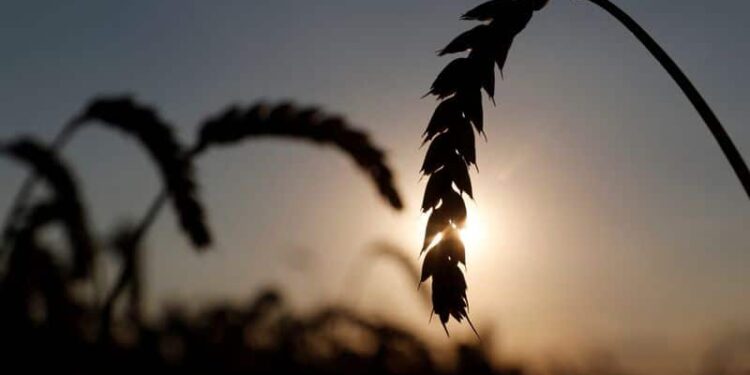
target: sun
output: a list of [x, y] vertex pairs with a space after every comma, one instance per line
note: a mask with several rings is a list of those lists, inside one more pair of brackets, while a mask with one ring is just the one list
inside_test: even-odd
[[461, 242], [463, 242], [468, 251], [476, 253], [484, 246], [484, 242], [487, 238], [486, 222], [477, 210], [472, 207], [468, 207], [469, 211], [468, 216], [464, 225], [458, 232], [461, 237]]
[[486, 237], [486, 233], [483, 220], [477, 215], [477, 212], [472, 212], [468, 217], [465, 226], [459, 230], [459, 233], [461, 240], [467, 248], [472, 249], [468, 251], [477, 251], [481, 246]]
[[[488, 236], [486, 228], [487, 224], [479, 212], [473, 207], [467, 207], [468, 210], [467, 219], [463, 227], [458, 230], [461, 241], [465, 246], [468, 253], [476, 255], [486, 246], [486, 241]], [[427, 249], [432, 248], [443, 240], [444, 233], [438, 233], [432, 240]], [[417, 225], [420, 230], [426, 225], [428, 215], [423, 215]]]

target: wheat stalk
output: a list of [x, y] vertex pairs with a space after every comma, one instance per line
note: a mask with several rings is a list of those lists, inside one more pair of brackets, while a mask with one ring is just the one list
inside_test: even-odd
[[[22, 215], [28, 200], [32, 196], [38, 177], [35, 173], [30, 173], [24, 180], [21, 186], [12, 200], [11, 206], [4, 216], [2, 223], [2, 237], [4, 241], [0, 245], [0, 257], [5, 256], [6, 245], [12, 243], [12, 233], [16, 226], [14, 220]], [[56, 151], [67, 142], [74, 132], [74, 127], [68, 122], [54, 138], [50, 143], [49, 150]]]
[[[290, 104], [283, 104], [271, 107], [265, 104], [259, 104], [245, 108], [232, 106], [209, 118], [200, 125], [196, 144], [186, 153], [186, 158], [193, 159], [202, 155], [211, 148], [236, 144], [240, 142], [266, 136], [299, 139], [336, 146], [352, 158], [360, 168], [364, 170], [377, 187], [380, 193], [394, 209], [400, 209], [404, 206], [393, 181], [393, 173], [385, 161], [384, 153], [370, 141], [365, 133], [355, 130], [339, 117], [325, 115], [313, 108], [301, 110]], [[162, 191], [153, 202], [141, 221], [136, 234], [137, 239], [148, 229], [155, 219], [167, 196], [166, 191]]]
[[134, 323], [141, 324], [141, 315], [143, 278], [142, 261], [143, 248], [138, 236], [138, 226], [125, 222], [118, 225], [112, 232], [108, 242], [109, 246], [121, 260], [122, 266], [120, 273], [104, 302], [102, 307], [100, 327], [100, 339], [107, 341], [110, 337], [110, 324], [115, 305], [122, 293], [129, 289], [128, 315]]
[[750, 170], [738, 149], [714, 112], [697, 89], [677, 64], [664, 50], [635, 20], [609, 0], [586, 0], [600, 7], [624, 25], [644, 46], [662, 66], [680, 88], [694, 107], [721, 149], [744, 189], [746, 194], [750, 199]]
[[[339, 117], [324, 115], [316, 109], [298, 109], [289, 103], [270, 107], [264, 103], [244, 108], [232, 106], [209, 118], [200, 125], [196, 143], [186, 155], [191, 159], [198, 158], [211, 148], [233, 145], [248, 140], [269, 136], [283, 138], [299, 139], [336, 146], [352, 158], [360, 168], [364, 170], [377, 187], [380, 193], [394, 209], [401, 209], [403, 205], [393, 180], [393, 173], [386, 163], [383, 152], [371, 142], [365, 133], [355, 130]], [[167, 196], [166, 191], [162, 191], [153, 202], [139, 224], [139, 229], [135, 232], [138, 239], [150, 227], [156, 218]]]
[[421, 252], [425, 252], [420, 283], [432, 278], [432, 291], [433, 313], [437, 314], [447, 334], [446, 324], [451, 316], [459, 322], [466, 319], [476, 334], [468, 315], [467, 285], [459, 264], [465, 264], [465, 248], [459, 236], [459, 230], [464, 227], [467, 214], [463, 193], [473, 199], [473, 191], [468, 170], [471, 165], [476, 165], [476, 155], [474, 129], [480, 134], [484, 133], [482, 101], [482, 89], [494, 103], [495, 85], [495, 65], [502, 72], [507, 60], [508, 52], [515, 37], [526, 25], [534, 12], [544, 6], [547, 1], [513, 0], [496, 0], [482, 4], [463, 15], [461, 19], [485, 22], [461, 34], [438, 52], [440, 56], [468, 51], [467, 56], [454, 59], [439, 73], [427, 95], [434, 95], [441, 101], [435, 110], [423, 135], [423, 143], [429, 143], [421, 171], [428, 179], [421, 210], [429, 215]]
[[110, 126], [136, 138], [149, 153], [158, 166], [167, 190], [172, 198], [176, 212], [182, 227], [196, 246], [200, 248], [209, 245], [211, 240], [209, 231], [205, 222], [203, 206], [197, 196], [197, 190], [193, 175], [193, 167], [190, 159], [186, 156], [183, 148], [173, 134], [172, 127], [159, 117], [154, 109], [135, 102], [132, 98], [124, 96], [98, 98], [92, 101], [72, 123], [77, 126], [94, 121]]
[[[40, 177], [49, 185], [55, 196], [53, 203], [43, 211], [31, 210], [36, 213], [44, 212], [48, 219], [52, 215], [58, 216], [64, 226], [73, 256], [73, 276], [77, 278], [86, 276], [90, 273], [94, 249], [94, 244], [90, 233], [86, 211], [74, 177], [64, 162], [52, 151], [39, 142], [29, 138], [23, 138], [0, 145], [0, 153], [26, 164]], [[40, 219], [33, 215], [26, 219], [36, 222]], [[14, 231], [19, 229], [14, 227]]]
[[374, 145], [366, 134], [353, 128], [340, 117], [323, 114], [317, 108], [308, 108], [300, 109], [291, 104], [287, 103], [271, 107], [262, 103], [248, 108], [233, 106], [208, 119], [201, 127], [194, 153], [199, 154], [214, 146], [231, 144], [245, 140], [266, 136], [298, 139], [336, 147], [353, 159], [359, 168], [363, 170], [377, 187], [379, 192], [393, 208], [399, 209], [403, 207], [401, 199], [394, 185], [392, 172], [386, 164], [383, 151]]
[[[433, 305], [444, 326], [451, 315], [458, 320], [467, 317], [466, 284], [463, 275], [457, 265], [462, 259], [453, 259], [463, 251], [458, 241], [450, 240], [450, 244], [443, 244], [446, 240], [456, 236], [455, 231], [464, 225], [466, 210], [461, 194], [465, 193], [472, 197], [471, 185], [468, 175], [468, 167], [476, 162], [472, 125], [483, 134], [481, 95], [482, 88], [494, 102], [494, 65], [503, 71], [513, 39], [527, 26], [534, 12], [543, 9], [548, 0], [493, 0], [482, 4], [464, 14], [461, 19], [486, 22], [460, 35], [437, 53], [441, 55], [469, 51], [468, 56], [456, 59], [449, 63], [438, 76], [428, 93], [436, 96], [443, 101], [438, 105], [423, 136], [424, 142], [431, 142], [421, 171], [429, 177], [422, 206], [424, 212], [431, 211], [423, 244], [422, 251], [426, 250], [441, 233], [444, 239], [429, 250], [424, 262], [422, 281], [433, 277]], [[666, 52], [628, 15], [608, 0], [588, 0], [604, 9], [629, 29], [657, 59], [680, 87], [694, 106], [721, 147], [749, 197], [750, 195], [750, 173], [742, 157], [716, 116], [697, 90]]]
[[[315, 108], [299, 109], [290, 104], [282, 104], [272, 107], [265, 104], [260, 104], [244, 108], [232, 106], [209, 118], [200, 125], [196, 144], [185, 154], [185, 158], [191, 161], [205, 154], [209, 149], [237, 144], [244, 141], [266, 136], [297, 139], [335, 146], [351, 157], [360, 168], [364, 170], [377, 187], [381, 195], [396, 209], [402, 209], [402, 202], [394, 183], [392, 170], [385, 162], [384, 153], [370, 141], [366, 134], [356, 130], [339, 117], [325, 115]], [[154, 200], [142, 218], [128, 236], [129, 246], [136, 248], [153, 223], [168, 197], [168, 192], [164, 189]], [[116, 286], [109, 295], [103, 311], [103, 321], [109, 322], [113, 304], [126, 285], [130, 277], [130, 270], [124, 268], [117, 280]]]
[[[40, 235], [42, 230], [47, 226], [57, 222], [65, 225], [65, 211], [56, 197], [32, 204], [19, 213], [24, 224], [14, 229], [12, 243], [7, 243], [11, 248], [8, 264], [8, 269], [0, 281], [0, 298], [3, 302], [2, 316], [4, 320], [16, 325], [19, 321], [28, 320], [32, 310], [30, 306], [35, 298], [42, 297], [45, 323], [47, 327], [54, 327], [53, 330], [68, 331], [73, 328], [77, 308], [70, 290], [71, 281], [77, 276], [65, 270], [54, 257], [55, 250], [44, 245]], [[4, 335], [9, 334], [12, 338], [14, 328], [3, 330]]]

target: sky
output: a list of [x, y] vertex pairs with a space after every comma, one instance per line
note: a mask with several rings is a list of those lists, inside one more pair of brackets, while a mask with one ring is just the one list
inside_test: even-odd
[[[197, 255], [181, 235], [171, 212], [164, 212], [148, 239], [147, 300], [150, 311], [175, 303], [199, 305], [220, 300], [244, 301], [265, 286], [281, 287], [300, 310], [338, 301], [399, 321], [441, 344], [449, 342], [417, 298], [414, 282], [391, 263], [366, 256], [377, 241], [395, 244], [416, 262], [425, 218], [418, 213], [424, 182], [418, 172], [425, 149], [420, 149], [420, 136], [437, 102], [421, 97], [449, 58], [438, 58], [434, 52], [474, 24], [457, 19], [478, 0], [342, 1], [272, 0], [236, 1], [4, 1], [0, 4], [0, 110], [3, 115], [0, 140], [26, 134], [47, 140], [90, 99], [99, 94], [131, 93], [174, 123], [183, 142], [192, 142], [200, 121], [232, 104], [291, 100], [301, 105], [317, 105], [367, 131], [386, 151], [407, 205], [403, 212], [392, 212], [353, 163], [332, 149], [278, 140], [264, 140], [210, 153], [197, 164], [202, 193], [217, 242], [211, 251]], [[481, 330], [496, 330], [498, 352], [505, 357], [538, 361], [567, 356], [581, 358], [604, 348], [629, 368], [668, 372], [696, 368], [708, 346], [725, 335], [750, 330], [750, 231], [750, 205], [732, 170], [691, 105], [661, 68], [620, 24], [589, 2], [552, 0], [516, 39], [502, 79], [497, 82], [496, 107], [485, 101], [487, 141], [477, 138], [479, 172], [472, 173], [476, 201], [469, 203], [469, 222], [480, 234], [467, 251], [467, 275], [472, 318]], [[745, 19], [750, 3], [742, 0], [674, 1], [620, 0], [615, 2], [639, 21], [678, 63], [709, 102], [747, 160], [750, 156], [750, 127], [746, 125], [750, 95], [750, 27]], [[70, 143], [63, 156], [76, 168], [96, 228], [103, 234], [120, 221], [139, 217], [159, 188], [158, 175], [137, 144], [92, 126]], [[6, 210], [26, 171], [14, 164], [0, 160], [0, 209]], [[468, 326], [449, 325], [455, 336], [471, 339]]]

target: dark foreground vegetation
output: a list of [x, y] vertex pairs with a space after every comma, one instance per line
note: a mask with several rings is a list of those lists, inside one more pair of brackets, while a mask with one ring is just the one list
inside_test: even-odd
[[[142, 318], [143, 240], [163, 207], [169, 202], [186, 239], [197, 249], [209, 249], [214, 238], [194, 173], [194, 160], [213, 150], [261, 137], [291, 138], [334, 147], [351, 159], [391, 208], [402, 209], [402, 202], [384, 154], [367, 136], [339, 117], [328, 115], [315, 108], [299, 108], [290, 104], [230, 106], [203, 121], [192, 145], [185, 146], [155, 110], [128, 97], [118, 96], [93, 100], [49, 143], [26, 137], [0, 141], [0, 156], [20, 162], [30, 171], [2, 224], [0, 246], [0, 373], [119, 374], [145, 373], [206, 374], [527, 374], [523, 366], [498, 364], [479, 338], [471, 344], [455, 344], [447, 357], [404, 327], [367, 317], [341, 306], [324, 306], [309, 314], [294, 313], [277, 290], [262, 291], [244, 307], [218, 305], [191, 315], [179, 309], [166, 309], [156, 321]], [[466, 250], [456, 234], [466, 220], [464, 195], [474, 198], [468, 169], [476, 165], [475, 132], [484, 133], [482, 91], [494, 100], [495, 66], [503, 71], [512, 42], [547, 0], [492, 0], [464, 14], [463, 19], [481, 22], [449, 43], [439, 54], [468, 53], [450, 62], [438, 76], [428, 92], [441, 100], [422, 138], [428, 145], [422, 171], [428, 178], [422, 210], [430, 215], [422, 248], [425, 253], [422, 271], [411, 270], [415, 280], [432, 280], [432, 307], [442, 325], [451, 318], [469, 321], [466, 282], [461, 268]], [[81, 193], [73, 168], [64, 161], [63, 149], [73, 135], [91, 124], [102, 125], [137, 141], [151, 158], [162, 179], [162, 187], [143, 216], [104, 235], [91, 231], [85, 197]], [[741, 156], [704, 100], [666, 53], [627, 15], [607, 0], [589, 0], [614, 16], [640, 39], [686, 93], [719, 144], [749, 195], [750, 174]], [[738, 335], [718, 344], [706, 357], [701, 375], [750, 375], [750, 335]], [[587, 367], [554, 367], [547, 374], [612, 375], [626, 373], [613, 363], [606, 361]], [[112, 258], [121, 266], [114, 280], [103, 281], [96, 269], [102, 258]], [[43, 181], [44, 194], [34, 190]]]
[[[237, 374], [242, 373], [295, 374], [447, 374], [454, 373], [493, 374], [522, 374], [521, 369], [493, 367], [478, 345], [458, 347], [457, 368], [443, 368], [434, 361], [434, 354], [426, 344], [404, 329], [393, 325], [371, 321], [343, 308], [328, 307], [306, 316], [294, 315], [286, 308], [280, 295], [273, 291], [263, 292], [244, 307], [216, 306], [191, 316], [177, 309], [167, 311], [158, 323], [144, 324], [131, 319], [122, 319], [114, 323], [109, 336], [101, 336], [97, 311], [74, 303], [53, 276], [44, 281], [50, 286], [49, 293], [57, 293], [55, 306], [35, 306], [30, 315], [16, 309], [2, 309], [2, 351], [5, 365], [30, 373], [48, 372], [89, 374], [114, 373]], [[7, 298], [7, 287], [3, 295]]]
[[[372, 183], [386, 204], [398, 210], [402, 204], [383, 151], [341, 118], [287, 104], [278, 105], [232, 106], [200, 123], [194, 146], [186, 148], [174, 134], [172, 125], [162, 120], [156, 110], [129, 97], [117, 96], [94, 99], [49, 143], [26, 136], [0, 142], [0, 155], [27, 168], [31, 172], [16, 197], [4, 224], [0, 246], [0, 350], [4, 373], [113, 374], [151, 373], [200, 374], [281, 373], [314, 374], [523, 374], [521, 367], [493, 364], [492, 356], [478, 339], [467, 345], [456, 344], [447, 357], [404, 327], [358, 314], [342, 306], [322, 306], [310, 314], [293, 313], [277, 290], [262, 291], [245, 306], [214, 305], [194, 315], [179, 309], [167, 309], [155, 319], [144, 319], [142, 311], [144, 239], [165, 202], [172, 201], [173, 212], [187, 240], [198, 250], [210, 249], [212, 231], [194, 172], [194, 160], [206, 151], [266, 136], [297, 139], [334, 147], [350, 158]], [[140, 220], [125, 221], [109, 233], [95, 233], [88, 217], [89, 208], [73, 166], [66, 162], [63, 150], [69, 139], [90, 124], [102, 125], [138, 142], [152, 158], [164, 185]], [[378, 256], [393, 255], [416, 282], [420, 275], [409, 260], [384, 247]], [[120, 266], [112, 281], [103, 277], [99, 266], [103, 260]]]

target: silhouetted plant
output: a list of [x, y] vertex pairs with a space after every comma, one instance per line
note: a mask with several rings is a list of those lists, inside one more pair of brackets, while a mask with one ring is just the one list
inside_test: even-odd
[[[33, 192], [36, 183], [39, 176], [34, 173], [30, 173], [24, 180], [21, 186], [12, 200], [11, 206], [4, 217], [2, 224], [2, 243], [0, 243], [0, 256], [6, 255], [6, 245], [11, 244], [13, 240], [12, 234], [16, 225], [15, 220], [23, 215], [25, 207]], [[74, 132], [74, 126], [69, 122], [54, 138], [50, 143], [49, 150], [57, 151], [61, 146], [65, 144]]]
[[335, 146], [352, 158], [376, 185], [380, 193], [394, 209], [399, 209], [403, 207], [401, 199], [393, 184], [393, 176], [384, 161], [384, 153], [372, 143], [366, 134], [353, 128], [341, 118], [324, 114], [315, 108], [296, 108], [293, 104], [286, 103], [271, 108], [263, 103], [246, 108], [233, 106], [210, 118], [201, 125], [196, 146], [193, 149], [193, 154], [197, 156], [211, 147], [233, 144], [244, 140], [267, 136], [298, 139]]
[[143, 278], [142, 259], [143, 253], [142, 242], [135, 241], [136, 225], [129, 223], [122, 223], [116, 227], [110, 236], [108, 245], [115, 253], [122, 263], [121, 272], [104, 303], [102, 316], [103, 320], [102, 324], [103, 336], [108, 336], [109, 325], [113, 310], [118, 299], [127, 288], [129, 292], [128, 315], [133, 322], [139, 323], [141, 319], [142, 291]]
[[439, 317], [444, 328], [451, 316], [459, 322], [465, 318], [474, 329], [467, 315], [468, 304], [465, 277], [458, 264], [465, 264], [465, 249], [458, 232], [465, 225], [467, 212], [462, 195], [474, 198], [468, 168], [476, 163], [476, 155], [474, 129], [480, 133], [484, 133], [482, 102], [482, 89], [494, 102], [495, 64], [502, 73], [513, 39], [526, 26], [533, 12], [544, 6], [546, 1], [520, 1], [504, 0], [485, 3], [471, 10], [461, 17], [465, 20], [488, 21], [460, 35], [438, 52], [439, 56], [468, 51], [468, 56], [454, 59], [442, 70], [433, 83], [429, 93], [442, 100], [436, 109], [423, 135], [424, 143], [430, 143], [421, 170], [423, 174], [429, 177], [423, 198], [422, 211], [430, 214], [421, 251], [426, 252], [421, 275], [421, 283], [432, 277], [432, 292], [433, 310]]
[[[129, 306], [131, 319], [136, 322], [140, 319], [140, 273], [139, 262], [143, 238], [168, 198], [172, 196], [184, 230], [196, 245], [203, 246], [209, 244], [210, 238], [204, 219], [202, 205], [196, 197], [196, 183], [193, 177], [193, 160], [209, 149], [265, 136], [306, 140], [335, 146], [353, 159], [375, 184], [381, 194], [394, 209], [401, 209], [402, 203], [393, 181], [393, 174], [385, 162], [385, 154], [372, 143], [366, 134], [354, 129], [341, 118], [323, 114], [314, 108], [298, 109], [289, 103], [272, 107], [262, 104], [246, 108], [233, 106], [210, 118], [201, 125], [196, 146], [185, 150], [173, 135], [171, 126], [159, 118], [155, 110], [137, 103], [127, 96], [96, 98], [65, 127], [60, 136], [56, 137], [49, 148], [35, 141], [25, 139], [0, 145], [0, 152], [27, 163], [34, 172], [23, 185], [18, 201], [14, 202], [2, 247], [11, 249], [11, 258], [18, 255], [25, 247], [36, 248], [36, 234], [41, 227], [56, 220], [65, 226], [74, 256], [74, 276], [79, 277], [89, 275], [94, 248], [86, 221], [85, 211], [74, 180], [63, 163], [55, 155], [54, 148], [60, 149], [83, 124], [95, 121], [119, 130], [136, 138], [151, 155], [161, 172], [165, 187], [150, 206], [142, 219], [135, 224], [118, 228], [110, 244], [122, 262], [121, 270], [103, 304], [100, 319], [100, 337], [106, 342], [110, 336], [110, 324], [115, 304], [126, 288], [130, 287], [131, 296]], [[28, 203], [35, 180], [39, 177], [47, 181], [55, 193], [55, 199], [42, 205]], [[8, 246], [14, 240], [18, 245]]]
[[196, 246], [201, 247], [208, 245], [211, 241], [209, 231], [205, 222], [203, 208], [197, 196], [191, 160], [185, 156], [183, 148], [173, 134], [172, 127], [159, 117], [155, 110], [137, 103], [127, 96], [100, 98], [93, 100], [73, 122], [73, 126], [79, 126], [89, 122], [96, 121], [112, 127], [136, 138], [150, 154], [159, 168], [166, 188], [172, 198], [176, 212], [182, 227]]
[[[133, 137], [140, 142], [152, 157], [160, 171], [167, 190], [173, 199], [176, 212], [181, 225], [195, 246], [199, 248], [204, 247], [210, 243], [210, 235], [204, 217], [202, 205], [197, 196], [196, 186], [193, 176], [193, 169], [190, 159], [186, 158], [184, 148], [177, 140], [173, 133], [172, 126], [160, 119], [156, 111], [147, 106], [137, 103], [127, 96], [94, 98], [83, 111], [67, 123], [51, 143], [50, 149], [60, 150], [84, 124], [96, 121]], [[15, 225], [14, 221], [22, 212], [33, 190], [37, 176], [33, 173], [24, 182], [13, 202], [12, 208], [6, 216], [3, 230], [4, 236], [8, 237], [10, 228]]]
[[[392, 172], [386, 164], [383, 152], [371, 142], [365, 133], [353, 129], [343, 119], [322, 114], [316, 108], [298, 109], [289, 103], [271, 107], [265, 104], [259, 104], [245, 108], [232, 106], [209, 118], [200, 125], [196, 144], [186, 154], [186, 158], [193, 159], [202, 155], [211, 148], [236, 144], [242, 141], [269, 136], [283, 138], [298, 139], [335, 146], [352, 158], [376, 185], [380, 193], [394, 209], [401, 209], [403, 204], [394, 184]], [[168, 195], [166, 191], [162, 191], [153, 202], [141, 221], [134, 235], [134, 241], [138, 241], [143, 234], [151, 226]]]
[[697, 89], [674, 61], [644, 29], [632, 18], [609, 0], [589, 0], [590, 2], [599, 6], [623, 24], [647, 49], [651, 53], [678, 85], [699, 114], [719, 145], [745, 190], [746, 195], [750, 198], [750, 171], [742, 156], [716, 115]]
[[[56, 198], [51, 198], [34, 204], [24, 211], [23, 226], [16, 229], [13, 240], [7, 269], [0, 281], [0, 324], [7, 324], [2, 330], [4, 336], [11, 340], [18, 339], [16, 333], [30, 325], [42, 325], [59, 336], [68, 338], [79, 334], [77, 323], [82, 311], [89, 308], [75, 300], [70, 290], [73, 282], [78, 280], [88, 266], [72, 265], [72, 270], [64, 268], [55, 257], [55, 249], [41, 239], [42, 231], [56, 223], [66, 227], [67, 218]], [[74, 261], [79, 258], [74, 256]]]
[[[466, 280], [457, 263], [463, 263], [463, 247], [455, 232], [464, 226], [466, 218], [466, 208], [462, 197], [464, 193], [473, 199], [473, 194], [468, 169], [472, 164], [476, 165], [476, 154], [473, 127], [480, 133], [484, 133], [481, 89], [494, 101], [495, 64], [502, 74], [513, 40], [527, 25], [535, 11], [539, 11], [547, 4], [548, 0], [493, 0], [484, 3], [465, 13], [461, 19], [486, 22], [461, 34], [438, 52], [440, 56], [468, 51], [468, 56], [454, 59], [439, 74], [433, 83], [429, 93], [442, 100], [436, 109], [423, 135], [424, 143], [430, 142], [421, 171], [424, 175], [429, 176], [422, 205], [422, 212], [430, 212], [421, 252], [428, 251], [423, 264], [422, 281], [433, 278], [433, 298], [434, 312], [438, 314], [444, 327], [450, 316], [459, 321], [467, 317]], [[750, 198], [750, 173], [744, 161], [712, 110], [677, 65], [635, 21], [608, 0], [589, 0], [607, 11], [624, 24], [646, 47], [657, 59], [674, 79], [695, 107], [718, 142]]]
[[14, 232], [22, 231], [29, 226], [35, 228], [39, 221], [39, 214], [43, 213], [47, 219], [58, 219], [63, 225], [69, 241], [69, 246], [73, 256], [73, 276], [78, 278], [86, 276], [90, 273], [92, 260], [94, 252], [94, 244], [89, 230], [86, 210], [81, 200], [77, 185], [73, 176], [63, 161], [49, 149], [37, 141], [27, 138], [23, 138], [0, 146], [0, 152], [28, 165], [35, 173], [43, 179], [54, 193], [54, 200], [43, 206], [38, 206], [27, 215], [26, 220], [32, 220], [14, 228]]

